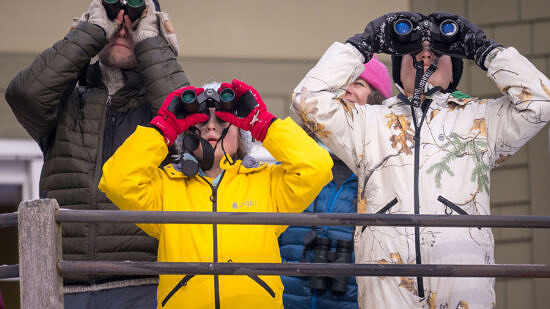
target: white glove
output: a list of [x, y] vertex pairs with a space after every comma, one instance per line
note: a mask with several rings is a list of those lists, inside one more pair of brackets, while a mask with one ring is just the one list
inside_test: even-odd
[[178, 40], [174, 31], [172, 24], [169, 19], [169, 15], [164, 12], [156, 12], [157, 16], [158, 16], [159, 26], [161, 34], [172, 48], [176, 57], [179, 52], [179, 47]]
[[129, 18], [125, 15], [125, 23], [130, 32], [133, 40], [136, 44], [141, 41], [148, 38], [154, 37], [159, 35], [158, 19], [155, 10], [154, 4], [152, 0], [145, 0], [146, 7], [142, 14], [143, 15], [132, 23]]
[[167, 13], [155, 11], [155, 7], [152, 0], [145, 0], [146, 8], [141, 17], [132, 23], [125, 16], [125, 21], [126, 25], [130, 24], [132, 25], [128, 27], [135, 44], [145, 39], [157, 36], [162, 35], [172, 48], [176, 56], [178, 55], [179, 49], [178, 41]]
[[99, 26], [105, 31], [107, 39], [109, 39], [115, 34], [119, 31], [122, 23], [122, 19], [119, 19], [120, 13], [115, 20], [110, 20], [107, 15], [106, 11], [103, 5], [101, 0], [93, 0], [90, 5], [87, 11], [83, 13], [80, 18], [73, 18], [72, 29], [76, 28], [81, 22], [88, 22]]

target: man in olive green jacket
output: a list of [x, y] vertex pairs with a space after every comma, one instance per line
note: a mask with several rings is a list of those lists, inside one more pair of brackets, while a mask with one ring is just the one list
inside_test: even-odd
[[[158, 4], [152, 0], [145, 0], [146, 8], [139, 21], [132, 22], [122, 9], [114, 19], [109, 18], [100, 0], [93, 0], [88, 10], [73, 23], [73, 27], [66, 37], [38, 55], [32, 64], [17, 75], [11, 82], [6, 93], [6, 99], [17, 118], [31, 136], [39, 145], [44, 155], [44, 164], [40, 181], [40, 198], [55, 198], [62, 208], [89, 210], [119, 209], [97, 189], [103, 164], [135, 129], [137, 125], [149, 123], [160, 107], [165, 97], [173, 90], [188, 85], [188, 80], [176, 58], [178, 50], [177, 42], [167, 15], [159, 10]], [[156, 261], [157, 241], [143, 233], [135, 224], [63, 224], [63, 258], [67, 260]], [[82, 276], [65, 277], [65, 308], [155, 308], [157, 278], [120, 276]], [[89, 65], [91, 59], [99, 54], [99, 61]], [[75, 87], [78, 78], [80, 84]]]

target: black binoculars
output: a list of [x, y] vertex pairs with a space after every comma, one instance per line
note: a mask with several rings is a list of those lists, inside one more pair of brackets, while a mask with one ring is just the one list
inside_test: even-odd
[[196, 92], [192, 89], [184, 91], [181, 96], [181, 100], [183, 109], [186, 114], [199, 113], [209, 113], [209, 108], [213, 107], [218, 111], [234, 112], [236, 103], [235, 100], [235, 94], [233, 90], [229, 88], [225, 88], [219, 93], [213, 89], [206, 89], [204, 92], [197, 96]]
[[183, 92], [181, 96], [181, 106], [182, 112], [186, 115], [197, 113], [204, 113], [209, 115], [209, 108], [215, 108], [216, 111], [221, 111], [233, 113], [239, 116], [246, 116], [257, 106], [257, 102], [253, 98], [253, 94], [247, 93], [237, 100], [234, 91], [230, 88], [223, 89], [218, 93], [216, 90], [209, 88], [197, 96], [195, 90], [189, 89]]
[[[331, 239], [327, 238], [319, 238], [315, 238], [313, 263], [351, 263], [352, 259], [353, 241], [343, 240], [337, 240], [336, 251], [331, 251], [330, 249]], [[335, 277], [323, 277], [315, 276], [311, 278], [310, 285], [311, 288], [321, 290], [330, 290], [333, 292], [346, 293], [348, 277]]]
[[124, 10], [126, 15], [128, 15], [131, 21], [134, 21], [141, 17], [146, 7], [144, 0], [102, 0], [102, 3], [106, 10], [108, 18], [112, 20], [115, 19], [121, 9]]
[[425, 31], [429, 32], [431, 37], [439, 41], [450, 43], [456, 40], [459, 28], [456, 22], [450, 18], [443, 21], [438, 25], [426, 20], [421, 22], [419, 26], [420, 29], [415, 28], [415, 25], [408, 19], [402, 18], [395, 21], [393, 25], [393, 35], [398, 41], [404, 43], [417, 41], [422, 39], [423, 33]]

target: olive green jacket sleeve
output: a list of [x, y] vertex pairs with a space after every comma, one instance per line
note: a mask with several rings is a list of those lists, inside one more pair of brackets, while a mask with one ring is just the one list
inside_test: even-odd
[[91, 58], [98, 54], [107, 43], [105, 32], [98, 26], [88, 23], [81, 23], [67, 34], [64, 39], [57, 42], [51, 47], [40, 53], [35, 59], [32, 64], [19, 73], [10, 83], [6, 92], [6, 99], [18, 120], [40, 147], [43, 151], [55, 129], [59, 116], [63, 111], [62, 100], [65, 91], [73, 91], [67, 87], [73, 87], [80, 71], [89, 63]]

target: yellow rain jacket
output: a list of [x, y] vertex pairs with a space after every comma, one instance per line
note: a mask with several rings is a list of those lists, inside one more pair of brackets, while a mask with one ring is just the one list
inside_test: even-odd
[[[320, 147], [298, 126], [290, 119], [273, 121], [262, 145], [282, 164], [272, 165], [263, 163], [254, 168], [246, 168], [240, 160], [231, 166], [224, 158], [220, 164], [223, 173], [217, 187], [212, 187], [212, 178], [199, 176], [187, 177], [173, 165], [158, 168], [169, 151], [160, 133], [153, 128], [139, 127], [104, 165], [99, 187], [121, 210], [233, 212], [302, 212], [331, 179], [332, 161], [328, 152]], [[285, 230], [286, 226], [195, 224], [139, 224], [140, 228], [159, 240], [158, 262], [192, 262], [281, 263], [277, 236]], [[193, 275], [161, 275], [157, 294], [158, 308], [283, 308], [282, 298], [283, 286], [279, 276]]]

